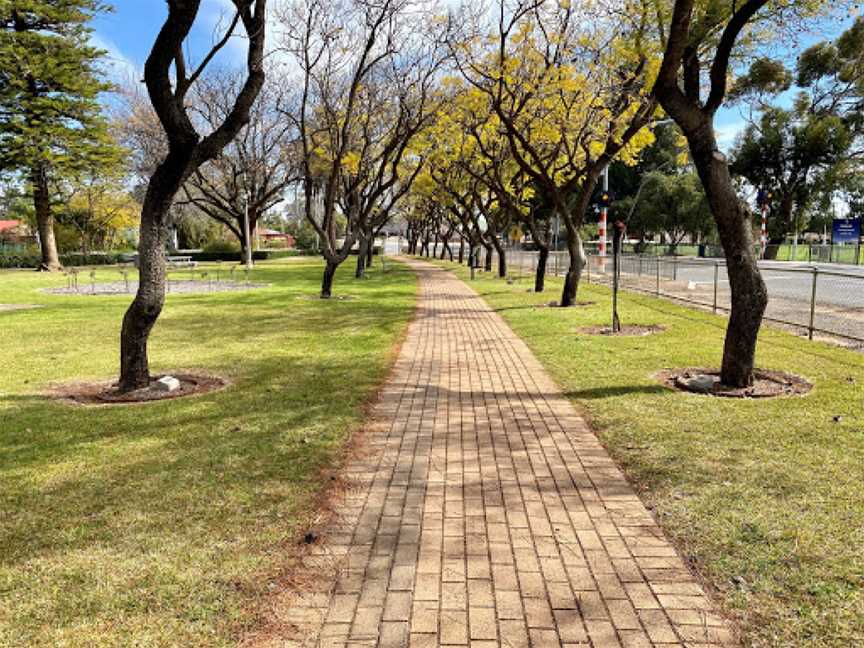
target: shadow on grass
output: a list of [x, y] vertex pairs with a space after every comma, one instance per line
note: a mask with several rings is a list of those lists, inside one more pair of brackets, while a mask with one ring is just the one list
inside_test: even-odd
[[[284, 506], [266, 495], [311, 487], [309, 480], [334, 452], [345, 426], [355, 418], [361, 396], [374, 386], [371, 376], [381, 368], [351, 361], [335, 362], [331, 359], [316, 361], [260, 359], [245, 368], [241, 384], [214, 395], [139, 406], [86, 408], [54, 403], [33, 395], [8, 395], [0, 398], [0, 406], [11, 403], [15, 418], [0, 437], [0, 449], [6, 474], [0, 482], [9, 504], [35, 502], [51, 515], [15, 514], [0, 525], [0, 541], [6, 565], [22, 564], [35, 557], [77, 550], [97, 542], [116, 541], [117, 523], [128, 518], [131, 536], [149, 537], [161, 533], [192, 537], [201, 523], [218, 516], [221, 534], [249, 523], [249, 512], [242, 503], [255, 501], [255, 507]], [[16, 481], [14, 474], [24, 470], [35, 477]]]
[[[158, 551], [162, 539], [173, 538], [178, 546], [194, 547], [204, 533], [210, 545], [244, 535], [251, 524], [284, 534], [290, 530], [297, 512], [310, 502], [306, 494], [318, 488], [317, 473], [337, 453], [345, 434], [360, 419], [363, 401], [372, 393], [387, 363], [387, 350], [411, 314], [413, 272], [394, 265], [384, 280], [374, 276], [361, 284], [339, 275], [345, 293], [359, 296], [351, 302], [297, 300], [295, 295], [317, 291], [321, 268], [266, 269], [266, 281], [286, 281], [287, 285], [222, 301], [225, 294], [189, 296], [168, 309], [159, 324], [160, 365], [172, 357], [171, 349], [200, 348], [201, 369], [232, 378], [235, 383], [225, 390], [192, 398], [130, 406], [88, 408], [63, 404], [33, 393], [0, 395], [0, 491], [4, 508], [12, 513], [0, 517], [0, 554], [5, 565], [22, 574], [26, 563], [36, 557], [62, 565], [65, 556], [100, 544], [125, 554], [130, 544]], [[106, 302], [80, 305], [104, 321]], [[114, 352], [112, 345], [100, 339], [92, 353]]]
[[645, 395], [669, 394], [673, 391], [659, 384], [657, 385], [620, 385], [579, 390], [571, 390], [564, 393], [565, 397], [578, 400], [595, 400], [640, 394]]

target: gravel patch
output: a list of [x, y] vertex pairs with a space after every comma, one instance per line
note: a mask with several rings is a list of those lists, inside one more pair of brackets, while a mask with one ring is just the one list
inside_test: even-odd
[[[166, 284], [168, 294], [201, 294], [221, 292], [236, 292], [263, 288], [269, 285], [265, 283], [247, 282], [187, 280], [169, 280]], [[138, 288], [138, 282], [130, 281], [128, 285], [122, 281], [117, 282], [89, 284], [81, 283], [77, 289], [68, 287], [44, 289], [44, 292], [56, 295], [93, 296], [103, 296], [130, 295], [135, 294]]]

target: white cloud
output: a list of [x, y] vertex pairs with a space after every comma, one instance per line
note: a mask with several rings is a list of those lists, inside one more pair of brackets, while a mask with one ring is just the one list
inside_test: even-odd
[[727, 151], [733, 146], [738, 135], [746, 129], [747, 123], [742, 120], [728, 123], [715, 127], [715, 133], [719, 147], [723, 150]]
[[102, 65], [106, 77], [111, 81], [118, 84], [134, 83], [142, 77], [143, 71], [136, 63], [126, 56], [122, 52], [115, 43], [96, 34], [92, 34], [90, 40], [92, 45], [106, 52]]

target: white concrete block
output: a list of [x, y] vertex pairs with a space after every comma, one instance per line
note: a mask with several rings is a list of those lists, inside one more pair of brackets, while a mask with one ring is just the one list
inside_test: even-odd
[[156, 381], [154, 386], [156, 390], [166, 392], [173, 392], [178, 390], [181, 386], [180, 380], [172, 376], [165, 376]]

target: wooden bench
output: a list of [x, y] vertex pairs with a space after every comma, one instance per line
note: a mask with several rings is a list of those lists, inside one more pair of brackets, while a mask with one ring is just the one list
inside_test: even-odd
[[193, 261], [191, 256], [167, 256], [166, 261], [169, 266], [173, 268], [194, 268], [198, 266], [197, 262]]

